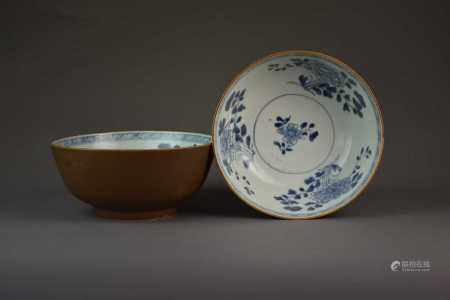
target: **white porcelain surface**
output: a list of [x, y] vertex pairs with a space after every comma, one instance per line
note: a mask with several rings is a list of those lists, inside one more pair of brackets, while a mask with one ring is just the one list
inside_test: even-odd
[[289, 51], [269, 56], [250, 66], [235, 79], [225, 92], [218, 106], [214, 121], [213, 140], [216, 157], [220, 168], [232, 190], [243, 200], [253, 207], [270, 215], [285, 218], [312, 218], [322, 216], [337, 210], [355, 198], [368, 183], [380, 159], [383, 143], [383, 134], [381, 114], [373, 93], [361, 77], [344, 64], [328, 56], [317, 53], [304, 51]]

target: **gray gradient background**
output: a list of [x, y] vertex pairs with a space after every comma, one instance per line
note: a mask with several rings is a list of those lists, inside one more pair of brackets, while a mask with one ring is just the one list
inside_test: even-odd
[[[253, 4], [229, 1], [181, 4], [168, 1], [152, 4], [148, 1], [114, 3], [106, 1], [3, 1], [0, 5], [0, 63], [1, 119], [0, 284], [0, 299], [176, 299], [243, 299], [358, 298], [450, 299], [450, 209], [448, 191], [450, 152], [449, 136], [450, 11], [446, 2], [314, 1], [277, 2]], [[361, 199], [345, 209], [327, 218], [311, 221], [283, 221], [265, 217], [243, 204], [229, 191], [214, 164], [202, 190], [182, 208], [177, 218], [164, 221], [114, 221], [95, 218], [90, 208], [69, 195], [55, 169], [48, 145], [56, 137], [92, 132], [129, 129], [198, 131], [209, 133], [216, 102], [229, 80], [244, 66], [269, 53], [288, 49], [308, 49], [322, 51], [342, 59], [368, 78], [379, 98], [384, 111], [385, 131], [385, 153], [379, 172]], [[432, 271], [420, 273], [390, 272], [389, 265], [397, 260], [431, 260]]]

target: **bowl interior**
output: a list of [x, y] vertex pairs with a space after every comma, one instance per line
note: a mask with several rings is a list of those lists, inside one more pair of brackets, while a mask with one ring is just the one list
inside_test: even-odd
[[94, 134], [82, 135], [64, 138], [54, 141], [52, 145], [60, 147], [75, 149], [116, 150], [136, 150], [159, 149], [171, 149], [193, 147], [211, 144], [211, 137], [208, 135], [195, 133], [177, 132], [153, 131], [128, 131], [126, 132], [115, 132]]
[[230, 85], [221, 100], [214, 121], [214, 140], [216, 156], [221, 170], [232, 189], [248, 204], [271, 215], [289, 218], [312, 218], [330, 213], [352, 200], [368, 182], [381, 156], [382, 142], [382, 124], [380, 111], [373, 94], [363, 79], [347, 66], [330, 57], [320, 54], [300, 51], [284, 53], [268, 57], [249, 67]]

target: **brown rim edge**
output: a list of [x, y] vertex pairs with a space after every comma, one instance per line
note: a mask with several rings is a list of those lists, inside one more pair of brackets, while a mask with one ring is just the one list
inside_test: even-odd
[[[352, 203], [364, 193], [377, 172], [383, 157], [384, 145], [384, 130], [383, 115], [380, 103], [373, 90], [365, 78], [351, 67], [338, 59], [327, 54], [320, 52], [308, 50], [287, 50], [285, 51], [278, 51], [265, 56], [248, 65], [235, 75], [226, 87], [219, 100], [214, 113], [212, 124], [212, 141], [214, 153], [220, 172], [226, 183], [233, 193], [243, 202], [254, 209], [266, 215], [280, 219], [293, 220], [309, 220], [321, 218], [334, 213]], [[314, 56], [328, 60], [342, 66], [347, 70], [351, 72], [359, 81], [364, 83], [379, 113], [379, 122], [381, 137], [379, 147], [380, 152], [373, 171], [360, 191], [344, 204], [333, 209], [314, 216], [289, 216], [265, 211], [245, 199], [233, 187], [224, 173], [217, 158], [218, 157], [217, 148], [214, 142], [215, 140], [215, 128], [216, 118], [220, 107], [228, 90], [239, 80], [244, 73], [272, 58], [289, 55], [296, 54]]]
[[[178, 151], [190, 149], [197, 149], [205, 147], [211, 147], [213, 138], [212, 135], [201, 133], [190, 132], [180, 131], [175, 131], [153, 130], [132, 130], [128, 131], [114, 131], [93, 133], [83, 134], [64, 137], [55, 139], [50, 144], [51, 149], [60, 149], [68, 151], [90, 151], [103, 152], [101, 151], [109, 152], [113, 151], [122, 152], [159, 152]], [[210, 142], [205, 144], [194, 146], [175, 148], [153, 149], [102, 149], [84, 148], [64, 147], [66, 146], [57, 145], [56, 143], [64, 139], [69, 139], [73, 138], [86, 136], [106, 134], [117, 133], [132, 133], [135, 132], [150, 132], [169, 133], [173, 133], [190, 134], [203, 136], [210, 137]]]

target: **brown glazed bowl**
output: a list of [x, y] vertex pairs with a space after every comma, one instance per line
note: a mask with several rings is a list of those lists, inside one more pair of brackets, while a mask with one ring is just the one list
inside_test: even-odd
[[82, 135], [59, 139], [50, 144], [59, 171], [66, 185], [73, 195], [94, 207], [97, 216], [110, 218], [129, 219], [160, 218], [175, 215], [177, 206], [185, 199], [200, 188], [206, 177], [213, 159], [211, 140], [209, 135], [181, 132], [149, 131], [129, 131]]

